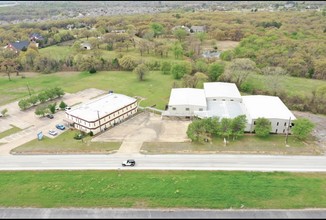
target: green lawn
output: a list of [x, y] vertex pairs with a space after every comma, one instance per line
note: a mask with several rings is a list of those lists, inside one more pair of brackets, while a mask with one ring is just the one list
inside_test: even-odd
[[[310, 79], [295, 77], [286, 76], [282, 76], [282, 79], [280, 83], [281, 88], [290, 96], [294, 95], [305, 96], [311, 96], [311, 92], [315, 89], [321, 86], [325, 86], [326, 82], [323, 80]], [[270, 79], [265, 77], [267, 76], [256, 74], [258, 75], [250, 75], [247, 80], [252, 85], [254, 85], [254, 88], [259, 89], [266, 89], [266, 81]]]
[[44, 56], [45, 55], [50, 57], [51, 58], [58, 60], [62, 60], [69, 56], [71, 53], [72, 55], [72, 48], [69, 46], [59, 46], [55, 45], [53, 46], [52, 46], [40, 49], [39, 50], [40, 55]]
[[61, 207], [96, 207], [157, 208], [185, 208], [238, 209], [242, 206], [243, 208], [280, 209], [326, 208], [326, 173], [297, 173], [275, 172], [243, 172], [209, 171], [138, 171], [133, 171], [6, 171], [0, 172], [0, 207], [40, 207], [44, 208]]
[[18, 132], [22, 130], [22, 129], [19, 128], [13, 125], [9, 125], [13, 128], [11, 128], [5, 131], [0, 133], [0, 139], [10, 135]]
[[27, 82], [32, 91], [36, 94], [43, 89], [59, 86], [64, 89], [65, 92], [74, 93], [89, 88], [96, 88], [106, 90], [112, 90], [117, 93], [120, 93], [131, 96], [141, 96], [147, 99], [140, 104], [143, 106], [149, 106], [156, 104], [158, 108], [163, 109], [168, 102], [173, 82], [173, 77], [170, 75], [164, 75], [159, 71], [152, 71], [145, 76], [145, 80], [140, 82], [137, 78], [136, 74], [126, 71], [104, 71], [94, 74], [90, 74], [86, 72], [78, 73], [66, 73], [38, 74], [36, 76], [24, 78], [18, 77], [13, 77], [12, 81], [10, 81], [5, 77], [0, 77], [0, 105], [28, 96]]
[[281, 135], [271, 135], [267, 138], [260, 138], [256, 136], [252, 135], [246, 135], [234, 141], [230, 140], [225, 147], [224, 142], [222, 138], [214, 138], [211, 143], [202, 143], [184, 142], [180, 143], [162, 142], [146, 142], [142, 144], [141, 152], [145, 154], [167, 154], [184, 153], [189, 154], [212, 153], [253, 154], [266, 154], [289, 155], [319, 155], [323, 152], [313, 141], [312, 137], [308, 140], [304, 142], [297, 140], [295, 137], [291, 136], [288, 137], [288, 147], [285, 146], [285, 136]]
[[43, 140], [40, 141], [36, 139], [31, 141], [11, 150], [11, 153], [16, 154], [67, 154], [71, 153], [83, 154], [83, 153], [90, 154], [105, 154], [114, 152], [118, 150], [121, 144], [120, 142], [90, 142], [91, 138], [89, 135], [82, 140], [76, 140], [72, 137], [78, 132], [75, 129], [74, 131], [68, 130], [57, 136], [53, 139], [45, 136], [43, 136]]

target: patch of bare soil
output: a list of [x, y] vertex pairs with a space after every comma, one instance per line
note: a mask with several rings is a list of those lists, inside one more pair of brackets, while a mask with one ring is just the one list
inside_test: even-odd
[[312, 135], [317, 138], [317, 143], [326, 153], [326, 116], [322, 115], [313, 114], [309, 112], [292, 111], [296, 117], [300, 117], [309, 119], [311, 121], [315, 124], [315, 130], [314, 128]]
[[216, 42], [219, 51], [223, 51], [232, 49], [236, 47], [240, 42], [236, 41], [217, 41], [217, 44]]

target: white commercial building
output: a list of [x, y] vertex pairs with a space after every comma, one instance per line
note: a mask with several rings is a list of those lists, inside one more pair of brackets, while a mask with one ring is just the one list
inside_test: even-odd
[[275, 96], [253, 95], [250, 96], [242, 96], [243, 102], [246, 109], [246, 115], [248, 124], [246, 130], [250, 132], [254, 132], [255, 126], [255, 120], [262, 117], [267, 119], [271, 122], [272, 128], [271, 133], [286, 133], [288, 127], [292, 127], [292, 121], [296, 119], [296, 118], [280, 99], [280, 98]]
[[91, 131], [95, 134], [105, 130], [127, 119], [136, 113], [138, 108], [137, 101], [136, 99], [122, 94], [111, 93], [95, 99], [87, 103], [79, 105], [79, 106], [70, 110], [66, 111], [66, 118], [70, 125], [71, 125], [77, 129], [87, 133]]
[[202, 89], [182, 88], [175, 88], [171, 90], [171, 94], [168, 106], [168, 111], [167, 111], [163, 113], [167, 116], [173, 116], [190, 117], [194, 116], [194, 112], [197, 111], [205, 111], [207, 110], [207, 106], [206, 102], [205, 93]]
[[204, 89], [180, 88], [171, 90], [171, 94], [168, 107], [162, 115], [165, 116], [193, 117], [195, 116], [201, 118], [215, 117], [224, 118], [234, 118], [240, 115], [246, 115], [247, 123], [245, 131], [250, 132], [255, 132], [255, 120], [263, 117], [269, 120], [272, 126], [271, 133], [286, 133], [288, 128], [293, 125], [292, 121], [296, 119], [295, 117], [278, 97], [270, 96], [252, 95], [254, 96], [242, 96], [234, 83], [213, 82], [211, 83], [204, 83]]

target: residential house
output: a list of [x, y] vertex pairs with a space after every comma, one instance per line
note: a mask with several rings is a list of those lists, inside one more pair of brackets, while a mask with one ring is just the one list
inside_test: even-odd
[[9, 43], [3, 48], [6, 48], [11, 50], [17, 53], [20, 51], [21, 51], [28, 48], [28, 47], [30, 43], [29, 41], [18, 41], [10, 43]]

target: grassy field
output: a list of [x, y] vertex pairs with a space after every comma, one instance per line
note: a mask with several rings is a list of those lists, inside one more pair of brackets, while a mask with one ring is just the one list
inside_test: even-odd
[[246, 172], [190, 171], [33, 171], [2, 171], [0, 175], [0, 207], [42, 207], [46, 208], [59, 207], [95, 207], [99, 208], [106, 207], [149, 208], [193, 208], [236, 209], [242, 208], [278, 209], [326, 208], [326, 173], [297, 173], [275, 172]]
[[[286, 76], [282, 76], [282, 78], [280, 82], [280, 87], [290, 96], [294, 95], [305, 96], [311, 96], [311, 92], [315, 89], [321, 86], [325, 86], [326, 82], [323, 80], [310, 79], [295, 77]], [[267, 76], [256, 74], [258, 75], [250, 75], [247, 80], [252, 85], [254, 85], [254, 88], [259, 89], [266, 89], [266, 81], [270, 79], [265, 77]]]
[[149, 106], [156, 104], [158, 108], [164, 109], [166, 103], [168, 103], [171, 87], [172, 89], [173, 79], [171, 75], [164, 75], [159, 71], [153, 71], [146, 75], [144, 81], [139, 81], [135, 73], [124, 71], [111, 71], [109, 72], [99, 72], [95, 74], [72, 72], [67, 73], [39, 74], [25, 78], [17, 77], [13, 77], [12, 81], [10, 81], [5, 77], [0, 77], [0, 105], [8, 103], [14, 100], [20, 99], [28, 96], [27, 83], [31, 89], [32, 88], [35, 94], [43, 89], [58, 86], [64, 89], [65, 92], [74, 93], [89, 88], [96, 88], [106, 90], [112, 90], [116, 92], [131, 96], [140, 96], [146, 98], [141, 104], [143, 106]]
[[5, 131], [0, 133], [0, 139], [10, 135], [18, 132], [22, 130], [22, 129], [19, 128], [13, 125], [9, 125], [13, 128], [11, 128]]
[[39, 50], [40, 55], [45, 56], [45, 55], [51, 58], [58, 60], [62, 60], [69, 56], [71, 53], [72, 55], [71, 50], [72, 50], [70, 46], [59, 46], [55, 45], [53, 46], [40, 49]]
[[241, 154], [265, 154], [288, 155], [318, 155], [323, 153], [322, 149], [315, 144], [312, 137], [308, 140], [304, 142], [298, 140], [292, 136], [288, 137], [288, 147], [285, 146], [285, 136], [281, 135], [271, 135], [267, 138], [263, 138], [263, 139], [253, 135], [246, 135], [235, 141], [230, 140], [226, 146], [224, 146], [224, 142], [222, 138], [214, 138], [211, 143], [199, 143], [187, 142], [179, 143], [151, 142], [146, 142], [142, 144], [141, 152], [145, 154], [173, 154], [177, 153], [181, 154], [183, 153], [188, 154], [213, 153], [219, 153], [226, 154], [224, 153]]
[[91, 138], [89, 135], [82, 140], [75, 140], [73, 137], [77, 131], [68, 130], [57, 136], [53, 139], [45, 136], [44, 135], [43, 140], [40, 141], [36, 139], [22, 145], [16, 148], [11, 151], [12, 154], [84, 154], [82, 153], [89, 154], [105, 154], [114, 152], [119, 149], [121, 142], [91, 142]]

